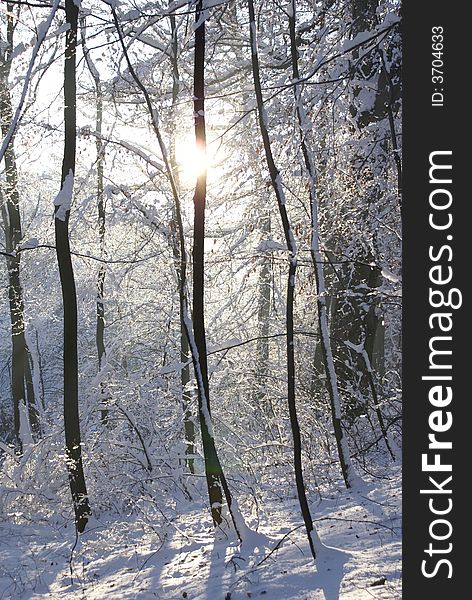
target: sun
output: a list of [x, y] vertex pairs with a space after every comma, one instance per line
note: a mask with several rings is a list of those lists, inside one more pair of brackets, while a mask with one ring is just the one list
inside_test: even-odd
[[197, 179], [202, 174], [207, 171], [211, 164], [211, 162], [209, 154], [197, 146], [194, 138], [190, 137], [187, 137], [180, 140], [176, 145], [176, 157], [180, 175], [186, 183], [191, 183]]

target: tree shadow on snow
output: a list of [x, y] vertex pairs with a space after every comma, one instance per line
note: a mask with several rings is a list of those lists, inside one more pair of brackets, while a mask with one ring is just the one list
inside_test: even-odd
[[244, 541], [240, 544], [234, 532], [230, 527], [215, 531], [213, 544], [209, 560], [209, 572], [207, 582], [205, 600], [233, 598], [232, 593], [241, 581], [249, 582], [248, 573], [252, 572], [252, 566], [256, 560], [265, 555], [265, 550], [269, 548], [271, 540], [263, 534], [253, 531], [244, 525]]
[[323, 591], [326, 600], [338, 600], [341, 586], [344, 574], [344, 566], [351, 558], [350, 554], [334, 548], [326, 547], [317, 555], [316, 566], [316, 576], [317, 587]]
[[293, 600], [305, 597], [304, 594], [319, 590], [323, 595], [325, 600], [338, 600], [342, 583], [345, 573], [345, 565], [352, 558], [351, 554], [337, 549], [325, 546], [318, 550], [316, 563], [306, 555], [296, 557], [289, 551], [289, 560], [283, 551], [278, 556], [269, 550], [274, 541], [262, 534], [252, 532], [241, 546], [234, 537], [216, 533], [208, 558], [208, 573], [204, 595], [197, 595], [198, 600], [231, 599], [246, 597], [265, 597], [271, 600]]
[[[245, 597], [258, 597], [263, 595], [270, 600], [298, 600], [309, 596], [315, 591], [321, 592], [326, 600], [338, 600], [342, 583], [345, 573], [345, 566], [352, 558], [352, 554], [333, 548], [324, 546], [318, 551], [316, 564], [310, 555], [303, 552], [299, 555], [289, 548], [281, 549], [279, 554], [274, 554], [272, 550], [265, 557], [236, 552], [228, 559], [229, 541], [225, 548], [216, 548], [212, 558], [221, 560], [221, 554], [227, 551], [225, 585], [221, 585], [223, 578], [220, 573], [218, 588], [215, 584], [218, 579], [218, 568], [216, 561], [213, 568], [213, 579], [209, 584], [205, 600], [230, 598], [234, 600]], [[235, 569], [228, 569], [230, 564]], [[228, 589], [232, 595], [227, 596]]]

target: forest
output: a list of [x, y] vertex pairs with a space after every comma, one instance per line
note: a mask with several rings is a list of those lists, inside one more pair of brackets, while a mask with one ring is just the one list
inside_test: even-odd
[[260, 597], [269, 600], [397, 599], [401, 597], [401, 343], [402, 178], [401, 131], [401, 3], [389, 0], [1, 0], [0, 17], [0, 599], [34, 598], [239, 600]]

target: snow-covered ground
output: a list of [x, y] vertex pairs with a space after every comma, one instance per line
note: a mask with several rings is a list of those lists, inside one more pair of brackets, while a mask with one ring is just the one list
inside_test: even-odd
[[239, 549], [237, 542], [220, 532], [215, 537], [205, 508], [179, 506], [175, 512], [166, 509], [157, 523], [140, 518], [118, 519], [95, 518], [75, 547], [75, 532], [71, 526], [0, 523], [0, 599], [29, 599], [49, 598], [66, 599], [138, 599], [239, 600], [253, 598], [272, 600], [401, 599], [401, 474], [398, 466], [388, 470], [388, 477], [370, 480], [364, 489], [355, 492], [339, 491], [311, 504], [319, 534], [326, 545], [340, 549], [314, 564], [310, 554], [296, 499], [277, 502], [275, 498], [261, 507], [258, 532], [265, 535], [251, 537], [249, 544]]

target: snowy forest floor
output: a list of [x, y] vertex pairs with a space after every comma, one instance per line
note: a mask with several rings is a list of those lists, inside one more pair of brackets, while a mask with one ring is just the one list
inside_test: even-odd
[[[370, 480], [364, 489], [353, 492], [345, 490], [326, 495], [320, 502], [312, 502], [312, 513], [321, 538], [326, 545], [341, 549], [330, 558], [313, 564], [301, 519], [297, 500], [293, 498], [277, 502], [276, 498], [264, 503], [257, 530], [269, 538], [265, 547], [239, 547], [236, 541], [212, 530], [208, 513], [203, 504], [196, 510], [195, 504], [165, 512], [158, 526], [134, 517], [126, 519], [94, 518], [74, 550], [75, 532], [70, 525], [0, 524], [0, 599], [35, 599], [47, 597], [61, 599], [138, 599], [238, 600], [253, 598], [272, 600], [368, 600], [374, 598], [380, 600], [401, 598], [401, 474], [399, 466], [389, 468], [387, 478]], [[256, 536], [248, 541], [256, 542], [265, 538]]]

